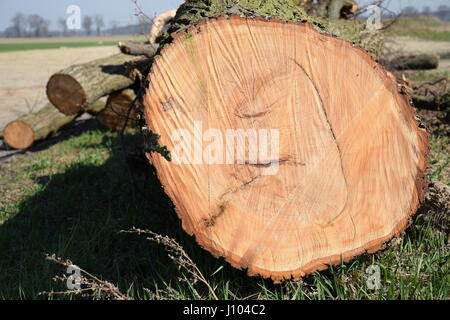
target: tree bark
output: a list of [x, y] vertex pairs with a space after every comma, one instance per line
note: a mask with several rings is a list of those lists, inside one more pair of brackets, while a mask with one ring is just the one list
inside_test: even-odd
[[136, 57], [123, 54], [118, 54], [109, 57], [100, 59], [84, 64], [72, 66], [53, 75], [47, 83], [47, 95], [51, 103], [63, 113], [67, 115], [75, 115], [83, 111], [89, 105], [93, 103], [103, 96], [107, 96], [112, 92], [126, 88], [132, 85], [135, 80], [131, 75], [127, 73], [128, 69], [125, 67], [125, 63], [145, 58], [141, 56]]
[[150, 33], [150, 43], [156, 43], [158, 37], [162, 35], [169, 23], [175, 16], [177, 10], [170, 10], [168, 11], [163, 13], [156, 17], [153, 23]]
[[136, 100], [136, 95], [133, 89], [124, 89], [126, 90], [118, 91], [113, 93], [109, 96], [106, 105], [106, 107], [96, 116], [100, 123], [111, 130], [115, 131], [122, 130], [126, 122], [128, 127], [136, 127], [138, 124], [136, 109], [136, 105], [134, 108], [131, 108], [133, 102], [138, 103]]
[[428, 149], [428, 134], [419, 126], [407, 95], [399, 92], [395, 80], [362, 49], [349, 42], [329, 35], [340, 33], [346, 39], [357, 39], [376, 57], [380, 42], [376, 35], [373, 42], [362, 40], [361, 30], [352, 34], [345, 24], [326, 23], [318, 26], [316, 18], [307, 17], [301, 9], [287, 1], [205, 1], [188, 1], [180, 7], [169, 31], [170, 36], [163, 40], [148, 77], [149, 87], [144, 101], [146, 122], [150, 131], [160, 135], [159, 143], [171, 152], [166, 158], [156, 152], [149, 155], [164, 189], [173, 202], [185, 230], [196, 237], [198, 243], [216, 256], [222, 256], [235, 267], [248, 269], [249, 274], [270, 277], [276, 282], [292, 277], [296, 279], [332, 264], [339, 264], [367, 251], [374, 252], [380, 249], [381, 245], [404, 230], [423, 197], [423, 177]]
[[172, 21], [167, 33], [162, 35], [160, 43], [163, 45], [171, 42], [171, 34], [179, 30], [185, 30], [190, 26], [203, 19], [221, 16], [240, 15], [248, 17], [258, 17], [279, 19], [285, 21], [309, 22], [317, 30], [326, 33], [332, 34], [342, 39], [350, 41], [356, 46], [364, 48], [371, 56], [378, 60], [382, 57], [384, 49], [384, 37], [378, 30], [366, 30], [366, 23], [355, 20], [345, 20], [341, 19], [333, 20], [318, 16], [309, 16], [302, 7], [297, 5], [295, 0], [197, 0], [187, 2], [181, 5]]
[[154, 56], [158, 48], [158, 45], [154, 43], [150, 43], [128, 42], [120, 42], [119, 41], [118, 46], [122, 53], [129, 55], [141, 56], [142, 55], [148, 57], [146, 58], [150, 58]]
[[[57, 132], [60, 128], [74, 120], [79, 115], [66, 115], [58, 111], [53, 105], [49, 103], [43, 108], [37, 112], [27, 114], [14, 121], [8, 123], [3, 131], [5, 142], [11, 147], [15, 149], [26, 149], [32, 146], [34, 142], [45, 139]], [[105, 107], [105, 100], [100, 99], [86, 108], [86, 111], [93, 114], [97, 113]]]

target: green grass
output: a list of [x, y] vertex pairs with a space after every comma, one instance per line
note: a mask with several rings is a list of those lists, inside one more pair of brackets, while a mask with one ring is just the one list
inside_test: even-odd
[[450, 78], [450, 71], [445, 71], [441, 72], [433, 70], [418, 70], [408, 74], [408, 80], [415, 82], [421, 84], [419, 83], [431, 82], [439, 80], [443, 78]]
[[[41, 151], [18, 155], [6, 162], [0, 162], [0, 299], [46, 299], [38, 292], [65, 290], [64, 283], [53, 281], [54, 276], [66, 273], [63, 267], [45, 260], [44, 253], [55, 254], [116, 285], [124, 293], [134, 299], [210, 299], [211, 295], [204, 284], [178, 280], [190, 277], [169, 259], [163, 247], [137, 235], [118, 233], [134, 226], [170, 236], [178, 241], [196, 264], [221, 299], [253, 298], [266, 299], [449, 299], [449, 273], [450, 275], [448, 234], [418, 220], [399, 238], [389, 243], [384, 250], [372, 255], [366, 254], [351, 261], [311, 275], [298, 282], [287, 281], [275, 286], [271, 281], [255, 277], [249, 278], [245, 272], [232, 268], [222, 259], [216, 259], [196, 244], [195, 240], [184, 232], [169, 200], [165, 195], [151, 167], [135, 163], [127, 169], [118, 135], [104, 131], [90, 120], [70, 136], [65, 136], [59, 143], [40, 144]], [[373, 264], [379, 266], [381, 271], [381, 290], [370, 290], [367, 286], [366, 268]], [[140, 147], [139, 137], [130, 135], [125, 142], [128, 148]], [[439, 141], [432, 144], [439, 153]], [[57, 296], [52, 298], [70, 298]]]
[[446, 135], [431, 135], [429, 139], [430, 143], [430, 153], [428, 161], [430, 166], [426, 177], [430, 180], [438, 180], [450, 186], [450, 136]]
[[85, 47], [102, 46], [113, 46], [117, 45], [117, 41], [110, 41], [100, 42], [62, 42], [40, 43], [16, 43], [0, 44], [0, 52], [8, 52], [29, 50], [50, 49], [56, 49], [64, 47], [73, 48]]
[[412, 35], [419, 38], [429, 39], [431, 40], [450, 41], [450, 32], [432, 32], [428, 33], [419, 33]]

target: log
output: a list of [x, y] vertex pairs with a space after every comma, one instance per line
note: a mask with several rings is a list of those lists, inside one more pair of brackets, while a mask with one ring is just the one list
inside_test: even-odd
[[346, 18], [357, 11], [357, 6], [353, 0], [331, 0], [330, 2], [329, 0], [328, 10], [327, 14], [329, 19], [333, 19]]
[[142, 56], [140, 55], [150, 58], [154, 56], [158, 48], [158, 45], [154, 43], [150, 43], [128, 42], [120, 42], [119, 41], [118, 46], [122, 53], [129, 55]]
[[439, 111], [444, 111], [449, 112], [450, 110], [450, 94], [448, 94], [442, 97], [438, 97], [419, 95], [416, 94], [412, 95], [414, 106], [419, 109], [423, 109]]
[[[280, 0], [267, 1], [263, 7], [248, 1], [227, 1], [233, 12], [240, 11], [245, 16], [230, 14], [229, 5], [222, 8], [222, 1], [188, 1], [180, 7], [169, 31], [170, 35], [155, 59], [148, 77], [149, 85], [144, 101], [148, 130], [159, 135], [159, 144], [169, 149], [169, 156], [154, 152], [147, 154], [187, 233], [194, 236], [201, 246], [216, 256], [222, 256], [234, 267], [247, 269], [249, 274], [272, 278], [276, 282], [291, 278], [295, 279], [350, 259], [365, 252], [376, 252], [382, 244], [403, 231], [422, 200], [429, 137], [417, 121], [408, 95], [399, 92], [395, 81], [365, 50], [326, 32], [327, 25], [320, 28], [298, 8]], [[377, 45], [366, 43], [373, 54]]]
[[[26, 149], [32, 146], [36, 141], [45, 139], [57, 132], [60, 128], [74, 120], [79, 115], [66, 115], [58, 111], [52, 104], [48, 103], [47, 105], [37, 112], [27, 114], [7, 124], [4, 130], [3, 130], [5, 142], [11, 147], [15, 149]], [[93, 114], [97, 113], [105, 107], [105, 100], [100, 99], [86, 108], [86, 111]]]
[[412, 96], [415, 108], [424, 109], [440, 111], [450, 112], [450, 80], [447, 78], [443, 78], [436, 81], [419, 84], [413, 84], [412, 86], [413, 92]]
[[165, 12], [154, 19], [149, 38], [150, 43], [156, 43], [158, 38], [164, 33], [169, 25], [171, 20], [175, 17], [176, 13], [177, 10], [170, 10], [166, 12]]
[[63, 113], [67, 115], [75, 115], [81, 112], [89, 105], [93, 103], [103, 96], [106, 96], [115, 91], [121, 90], [130, 86], [134, 83], [135, 79], [128, 73], [124, 63], [142, 59], [142, 56], [134, 56], [122, 54], [118, 54], [109, 57], [100, 59], [84, 64], [74, 65], [55, 74], [50, 78], [47, 84], [47, 95], [50, 102]]
[[129, 108], [136, 99], [136, 95], [133, 89], [126, 89], [124, 90], [115, 92], [110, 95], [106, 103], [106, 106], [97, 116], [98, 121], [103, 125], [111, 130], [116, 131], [122, 130], [127, 121], [127, 127], [137, 127], [138, 125], [137, 115], [136, 108]]
[[439, 56], [430, 54], [421, 54], [419, 55], [413, 55], [399, 56], [391, 60], [386, 63], [390, 68], [397, 70], [421, 70], [434, 69], [438, 68], [439, 62]]

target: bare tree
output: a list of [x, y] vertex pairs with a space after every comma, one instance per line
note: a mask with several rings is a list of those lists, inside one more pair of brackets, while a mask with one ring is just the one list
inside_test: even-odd
[[66, 37], [68, 34], [68, 30], [67, 23], [66, 19], [62, 18], [58, 19], [58, 24], [60, 28], [62, 31], [62, 35]]
[[423, 7], [421, 14], [424, 16], [430, 16], [431, 14], [431, 8], [428, 6], [424, 6], [426, 7]]
[[34, 37], [38, 37], [47, 36], [48, 34], [48, 28], [50, 24], [50, 22], [39, 15], [34, 14], [29, 16], [28, 15], [27, 21], [31, 32]]
[[150, 30], [153, 23], [153, 21], [148, 19], [146, 16], [142, 15], [136, 15], [138, 20], [139, 31], [141, 35], [149, 36], [148, 35], [148, 31]]
[[100, 15], [96, 15], [94, 19], [95, 21], [97, 37], [101, 35], [101, 31], [102, 27], [104, 27], [105, 24], [104, 23], [103, 17]]
[[12, 34], [17, 37], [21, 37], [25, 36], [26, 32], [27, 20], [26, 16], [19, 12], [13, 17], [12, 22]]
[[440, 5], [437, 9], [436, 16], [440, 19], [446, 21], [450, 20], [450, 7], [446, 5]]
[[93, 20], [92, 17], [88, 16], [84, 16], [82, 23], [83, 27], [85, 30], [88, 36], [90, 36], [92, 33]]
[[110, 22], [111, 30], [111, 34], [114, 35], [116, 34], [118, 25], [118, 22], [114, 20], [113, 20], [111, 21]]
[[405, 17], [414, 17], [418, 15], [419, 13], [418, 9], [412, 6], [407, 6], [401, 11], [401, 15]]

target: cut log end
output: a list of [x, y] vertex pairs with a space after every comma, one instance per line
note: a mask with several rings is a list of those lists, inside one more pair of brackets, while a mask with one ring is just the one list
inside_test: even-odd
[[54, 74], [47, 83], [47, 95], [50, 102], [61, 112], [66, 115], [75, 115], [82, 112], [87, 103], [87, 97], [83, 88], [75, 78], [68, 74]]
[[101, 124], [110, 129], [114, 131], [122, 130], [126, 122], [128, 127], [134, 127], [137, 125], [136, 114], [135, 108], [129, 110], [136, 96], [134, 91], [131, 89], [124, 90], [112, 93], [108, 98], [105, 109], [102, 110], [97, 116], [97, 118]]
[[[151, 154], [151, 160], [167, 193], [174, 203], [184, 229], [195, 236], [200, 245], [217, 256], [223, 256], [236, 268], [247, 268], [250, 275], [258, 274], [276, 281], [291, 278], [298, 278], [363, 253], [378, 251], [382, 244], [406, 228], [408, 220], [415, 212], [423, 196], [423, 177], [428, 149], [428, 136], [417, 122], [408, 97], [399, 93], [394, 79], [362, 49], [355, 47], [349, 42], [320, 33], [308, 24], [286, 23], [277, 20], [249, 19], [235, 17], [203, 20], [186, 31], [173, 34], [173, 42], [162, 49], [161, 55], [156, 58], [149, 76], [149, 89], [145, 98], [145, 117], [149, 128], [161, 136], [159, 142], [172, 152], [172, 163], [157, 154]], [[244, 152], [238, 157], [238, 147], [233, 152], [234, 158], [226, 159], [238, 140], [227, 140], [227, 132], [255, 134], [259, 155], [256, 159], [249, 149], [251, 136], [242, 136]]]
[[10, 122], [5, 128], [4, 131], [4, 139], [8, 145], [15, 149], [25, 149], [30, 147], [34, 142], [34, 131], [32, 127], [26, 123], [20, 120]]

